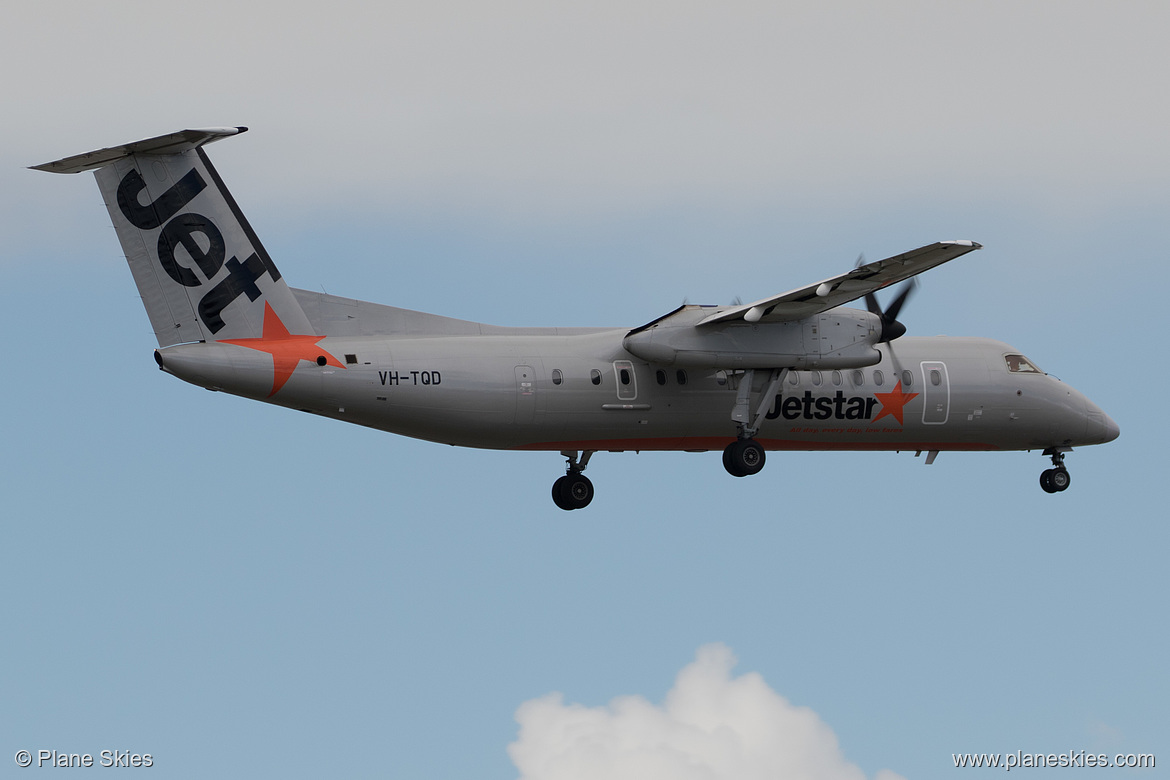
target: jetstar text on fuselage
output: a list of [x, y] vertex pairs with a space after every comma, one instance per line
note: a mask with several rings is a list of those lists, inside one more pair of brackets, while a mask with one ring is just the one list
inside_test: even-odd
[[879, 404], [883, 404], [883, 411], [878, 413], [877, 419], [887, 415], [896, 417], [902, 423], [901, 407], [918, 394], [903, 394], [899, 385], [897, 393], [880, 394], [887, 397], [892, 397], [898, 401], [898, 408], [896, 413], [885, 407], [890, 401], [872, 396], [847, 396], [839, 389], [831, 396], [822, 395], [818, 396], [809, 390], [805, 390], [802, 396], [789, 396], [777, 395], [773, 407], [765, 416], [771, 420], [781, 418], [792, 421], [800, 419], [809, 420], [875, 420], [874, 411]]

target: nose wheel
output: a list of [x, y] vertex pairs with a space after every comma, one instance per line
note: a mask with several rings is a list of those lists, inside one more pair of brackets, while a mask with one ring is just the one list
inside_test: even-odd
[[555, 481], [552, 487], [552, 498], [557, 507], [563, 510], [569, 511], [586, 507], [592, 500], [594, 496], [594, 488], [591, 480], [582, 474], [585, 469], [593, 451], [582, 451], [579, 461], [577, 452], [573, 451], [561, 452], [567, 459], [566, 474]]
[[1042, 472], [1039, 479], [1041, 487], [1047, 494], [1062, 492], [1068, 488], [1071, 482], [1071, 478], [1064, 464], [1064, 453], [1072, 448], [1049, 448], [1044, 451], [1044, 455], [1048, 455], [1052, 458], [1053, 467]]

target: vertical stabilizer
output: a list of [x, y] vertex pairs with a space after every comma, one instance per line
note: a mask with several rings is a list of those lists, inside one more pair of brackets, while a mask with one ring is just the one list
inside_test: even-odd
[[202, 149], [204, 144], [245, 131], [246, 127], [184, 131], [35, 166], [38, 170], [68, 173], [93, 170], [160, 346], [189, 342], [263, 337], [266, 303], [290, 334], [313, 335], [311, 323]]

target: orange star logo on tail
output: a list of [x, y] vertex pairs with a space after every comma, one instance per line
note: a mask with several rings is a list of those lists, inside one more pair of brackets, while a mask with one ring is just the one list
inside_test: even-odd
[[873, 418], [873, 423], [887, 415], [894, 417], [899, 424], [904, 424], [903, 416], [904, 412], [904, 406], [913, 398], [917, 397], [918, 393], [904, 393], [899, 380], [894, 391], [887, 393], [874, 393], [874, 395], [882, 405], [881, 411]]
[[231, 344], [268, 353], [273, 357], [274, 377], [270, 398], [282, 388], [302, 360], [316, 362], [323, 356], [327, 365], [345, 368], [333, 355], [315, 345], [326, 336], [302, 335], [292, 335], [266, 300], [261, 338], [229, 339], [223, 340], [219, 343]]

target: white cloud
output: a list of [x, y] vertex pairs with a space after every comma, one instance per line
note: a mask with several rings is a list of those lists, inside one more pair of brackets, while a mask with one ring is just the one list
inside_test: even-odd
[[[507, 748], [523, 780], [697, 780], [865, 780], [866, 774], [843, 756], [835, 733], [810, 708], [795, 706], [771, 689], [758, 673], [730, 676], [736, 660], [731, 650], [720, 643], [700, 647], [695, 661], [682, 669], [661, 707], [639, 696], [621, 696], [605, 706], [593, 707], [564, 703], [562, 695], [555, 693], [522, 703], [515, 716], [520, 725], [519, 738]], [[873, 780], [901, 780], [898, 774], [882, 769]]]

